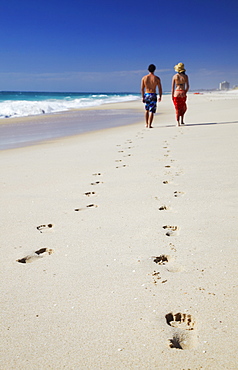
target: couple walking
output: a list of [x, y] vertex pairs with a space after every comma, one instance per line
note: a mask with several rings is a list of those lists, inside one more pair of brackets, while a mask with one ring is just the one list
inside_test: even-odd
[[[159, 77], [154, 75], [155, 69], [156, 69], [155, 65], [151, 64], [148, 68], [149, 74], [143, 77], [141, 83], [141, 91], [143, 102], [145, 105], [146, 114], [145, 112], [146, 127], [152, 128], [152, 124], [154, 116], [157, 106], [157, 87], [159, 92], [158, 102], [160, 102], [162, 97], [162, 88], [161, 81]], [[174, 68], [177, 73], [173, 76], [172, 83], [172, 98], [176, 111], [176, 115], [177, 125], [184, 124], [184, 115], [187, 109], [186, 102], [186, 94], [189, 89], [189, 82], [188, 77], [185, 73], [184, 63], [178, 63]]]

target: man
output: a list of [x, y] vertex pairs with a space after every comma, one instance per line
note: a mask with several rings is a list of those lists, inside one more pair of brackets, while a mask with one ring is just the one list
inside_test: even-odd
[[189, 89], [189, 81], [188, 77], [185, 73], [186, 71], [183, 63], [179, 63], [173, 67], [177, 73], [173, 76], [172, 83], [172, 99], [175, 107], [176, 115], [177, 125], [180, 126], [180, 124], [184, 124], [184, 115], [187, 109], [186, 103], [187, 95], [186, 95]]
[[155, 65], [151, 64], [148, 68], [149, 74], [143, 77], [141, 81], [141, 88], [142, 100], [144, 104], [145, 102], [145, 106], [146, 114], [145, 112], [146, 127], [148, 128], [152, 128], [152, 124], [155, 112], [156, 112], [157, 104], [157, 97], [156, 88], [158, 87], [159, 96], [158, 98], [158, 102], [160, 102], [162, 97], [162, 87], [160, 78], [154, 75], [154, 72], [156, 68]]

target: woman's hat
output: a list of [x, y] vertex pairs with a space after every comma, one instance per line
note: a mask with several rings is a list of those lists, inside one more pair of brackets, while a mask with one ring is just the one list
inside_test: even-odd
[[184, 64], [182, 63], [178, 63], [178, 64], [174, 66], [175, 71], [179, 73], [184, 72], [187, 70], [184, 68]]

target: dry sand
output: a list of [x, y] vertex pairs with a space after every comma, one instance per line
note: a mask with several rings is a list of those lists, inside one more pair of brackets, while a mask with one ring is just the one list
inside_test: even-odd
[[1, 343], [1, 369], [163, 369], [187, 370], [208, 369], [238, 369], [237, 346], [237, 253], [237, 192], [238, 180], [237, 161], [238, 111], [237, 96], [226, 98], [211, 94], [197, 95], [189, 94], [186, 126], [179, 128], [174, 126], [175, 116], [170, 97], [166, 95], [160, 105], [152, 130], [144, 128], [142, 103], [138, 102], [126, 104], [127, 108], [141, 109], [142, 121], [137, 124], [95, 132], [19, 149], [2, 151], [0, 156], [1, 172], [1, 310], [2, 316]]

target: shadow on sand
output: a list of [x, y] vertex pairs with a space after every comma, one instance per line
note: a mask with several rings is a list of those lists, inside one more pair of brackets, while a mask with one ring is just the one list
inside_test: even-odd
[[[233, 121], [231, 122], [215, 122], [199, 123], [185, 123], [184, 125], [178, 126], [181, 127], [188, 127], [195, 126], [214, 125], [231, 124], [238, 123], [238, 121]], [[169, 125], [153, 127], [153, 128], [158, 129], [156, 128], [169, 127], [167, 128], [172, 127], [170, 128], [174, 127], [177, 127], [176, 124], [169, 124]]]
[[197, 123], [185, 124], [185, 126], [195, 126], [210, 125], [216, 125], [225, 124], [229, 124], [238, 123], [238, 121], [233, 121], [231, 122], [217, 122], [201, 123]]

